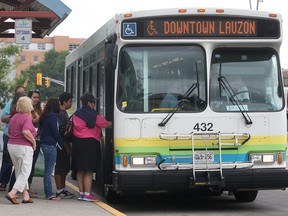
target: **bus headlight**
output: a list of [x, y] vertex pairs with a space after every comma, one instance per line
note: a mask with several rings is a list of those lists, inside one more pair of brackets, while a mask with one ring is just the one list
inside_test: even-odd
[[131, 159], [131, 166], [155, 166], [156, 164], [156, 156], [132, 156]]
[[266, 154], [262, 153], [264, 154], [250, 154], [250, 161], [251, 161], [255, 163], [274, 163], [275, 159], [275, 158], [274, 154]]

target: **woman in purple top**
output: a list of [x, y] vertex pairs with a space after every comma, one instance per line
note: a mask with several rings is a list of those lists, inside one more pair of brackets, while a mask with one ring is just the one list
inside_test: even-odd
[[32, 102], [29, 97], [24, 96], [19, 99], [16, 105], [16, 112], [13, 116], [9, 122], [10, 124], [8, 131], [8, 137], [9, 135], [8, 144], [8, 150], [13, 164], [15, 169], [16, 181], [14, 185], [12, 190], [5, 197], [13, 204], [20, 204], [16, 199], [16, 194], [19, 190], [19, 192], [23, 193], [23, 198], [22, 203], [34, 203], [30, 197], [28, 192], [29, 188], [28, 182], [28, 178], [31, 171], [33, 157], [33, 153], [36, 148], [36, 140], [35, 142], [36, 131], [32, 121], [31, 111], [33, 110]]

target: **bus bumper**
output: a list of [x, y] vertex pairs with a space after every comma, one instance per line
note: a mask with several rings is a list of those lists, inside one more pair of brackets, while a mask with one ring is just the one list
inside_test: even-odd
[[211, 172], [209, 178], [206, 172], [196, 172], [196, 177], [194, 180], [193, 177], [192, 170], [182, 171], [161, 171], [117, 172], [113, 172], [113, 190], [122, 192], [140, 190], [145, 191], [149, 190], [154, 191], [164, 190], [173, 191], [184, 191], [196, 189], [216, 187], [223, 191], [253, 190], [276, 189], [283, 189], [288, 187], [288, 169], [244, 169], [240, 170], [223, 170], [223, 177], [222, 181], [219, 174]]

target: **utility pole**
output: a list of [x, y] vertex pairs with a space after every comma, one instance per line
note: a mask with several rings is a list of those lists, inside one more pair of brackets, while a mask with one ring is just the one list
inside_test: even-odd
[[[263, 4], [263, 0], [257, 0], [256, 6], [256, 10], [258, 10], [259, 6], [259, 3], [262, 2]], [[249, 0], [250, 10], [252, 10], [252, 4], [251, 0]]]

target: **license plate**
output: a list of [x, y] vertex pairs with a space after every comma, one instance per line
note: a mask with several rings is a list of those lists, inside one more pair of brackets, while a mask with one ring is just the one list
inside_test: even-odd
[[194, 162], [199, 164], [202, 163], [213, 163], [214, 161], [214, 152], [194, 152], [194, 160], [195, 160]]

